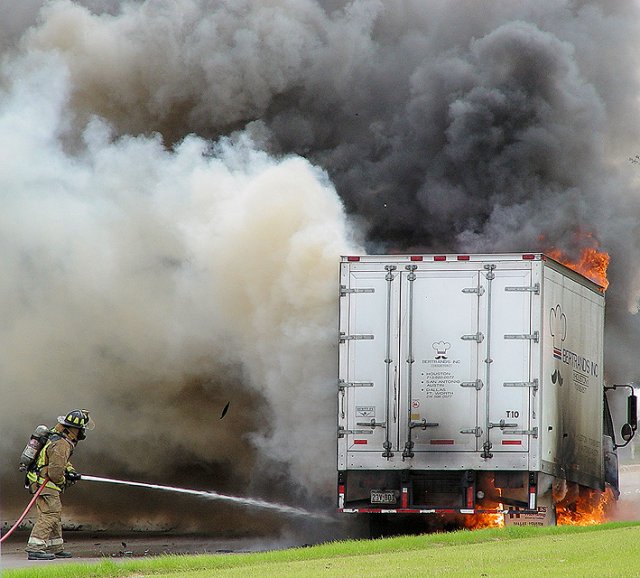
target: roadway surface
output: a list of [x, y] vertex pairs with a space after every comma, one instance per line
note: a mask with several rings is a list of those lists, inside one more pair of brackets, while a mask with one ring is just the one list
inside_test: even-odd
[[[169, 554], [238, 553], [281, 549], [305, 545], [304, 536], [300, 536], [298, 542], [295, 538], [284, 539], [276, 537], [272, 539], [258, 538], [235, 538], [231, 539], [209, 538], [205, 536], [176, 536], [154, 533], [147, 534], [140, 532], [124, 536], [117, 536], [98, 533], [67, 531], [65, 535], [65, 549], [71, 552], [75, 558], [49, 561], [28, 561], [24, 549], [25, 543], [28, 536], [28, 532], [17, 532], [9, 538], [0, 551], [0, 570], [12, 568], [59, 564], [66, 564], [74, 561], [83, 562], [97, 562], [107, 558], [115, 561], [126, 559]], [[613, 520], [640, 520], [640, 464], [622, 466], [620, 470], [620, 485], [621, 493]]]
[[114, 561], [167, 554], [214, 554], [252, 552], [280, 549], [305, 545], [301, 543], [297, 544], [290, 540], [247, 538], [222, 539], [203, 536], [174, 536], [162, 534], [147, 534], [140, 532], [123, 536], [108, 535], [101, 533], [66, 531], [64, 535], [65, 541], [65, 550], [71, 552], [74, 557], [70, 559], [59, 559], [48, 561], [28, 561], [24, 548], [29, 532], [16, 532], [3, 544], [0, 553], [0, 573], [2, 569], [60, 564], [67, 564], [75, 561], [84, 563], [91, 562], [98, 562], [107, 558]]

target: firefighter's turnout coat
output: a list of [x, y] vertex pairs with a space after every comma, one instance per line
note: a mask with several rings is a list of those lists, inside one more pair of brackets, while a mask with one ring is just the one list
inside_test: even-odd
[[73, 471], [73, 467], [69, 461], [75, 445], [73, 441], [55, 433], [53, 433], [38, 455], [35, 468], [27, 473], [27, 477], [30, 483], [30, 492], [35, 493], [40, 485], [48, 478], [46, 486], [38, 498], [36, 504], [38, 512], [38, 518], [33, 528], [28, 541], [26, 551], [31, 552], [45, 552], [55, 553], [63, 550], [62, 526], [61, 522], [62, 506], [60, 495], [64, 490], [65, 484], [65, 471]]

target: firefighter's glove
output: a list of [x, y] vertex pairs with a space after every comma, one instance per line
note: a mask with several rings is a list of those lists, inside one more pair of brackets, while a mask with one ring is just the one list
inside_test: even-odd
[[66, 486], [70, 486], [74, 484], [79, 480], [81, 479], [81, 474], [75, 471], [71, 470], [67, 470], [65, 473]]

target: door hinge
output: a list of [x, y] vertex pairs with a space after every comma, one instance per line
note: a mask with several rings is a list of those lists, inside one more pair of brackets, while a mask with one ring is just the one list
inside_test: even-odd
[[342, 380], [338, 380], [338, 389], [343, 392], [345, 388], [366, 387], [373, 387], [375, 383], [371, 382], [346, 382]]
[[482, 296], [485, 292], [485, 288], [481, 286], [479, 287], [462, 288], [462, 293], [469, 294], [477, 294], [478, 296]]
[[502, 419], [498, 422], [489, 422], [488, 427], [491, 428], [501, 428], [499, 429], [512, 428], [516, 427], [519, 425], [516, 423], [508, 423], [503, 419]]
[[531, 286], [521, 286], [505, 287], [505, 291], [516, 292], [531, 292], [535, 294], [540, 294], [540, 284], [536, 283], [535, 285]]
[[467, 341], [475, 341], [481, 344], [484, 339], [484, 335], [480, 332], [479, 332], [475, 334], [462, 335], [460, 339]]
[[532, 334], [505, 334], [503, 339], [512, 340], [520, 339], [525, 340], [531, 340], [537, 343], [539, 342], [539, 333], [540, 332], [536, 331]]
[[374, 418], [373, 418], [368, 422], [356, 422], [356, 425], [360, 426], [364, 426], [368, 427], [373, 428], [377, 427], [386, 428], [386, 422], [376, 422]]
[[373, 340], [375, 335], [367, 334], [359, 334], [347, 335], [343, 332], [340, 332], [339, 342], [342, 343], [346, 341], [355, 340]]
[[375, 288], [348, 288], [342, 284], [340, 287], [340, 296], [344, 296], [348, 294], [356, 294], [371, 293], [375, 293]]
[[342, 428], [344, 427], [338, 427], [337, 434], [338, 434], [338, 438], [342, 438], [346, 435], [372, 435], [374, 430], [357, 429], [353, 430], [347, 429]]
[[459, 386], [469, 388], [474, 388], [479, 391], [483, 388], [483, 381], [480, 379], [478, 379], [474, 381], [465, 382], [461, 382]]
[[505, 387], [522, 387], [531, 388], [535, 391], [538, 391], [539, 383], [537, 378], [530, 382], [504, 382], [503, 385]]
[[428, 422], [424, 417], [422, 420], [415, 421], [411, 421], [409, 424], [409, 428], [420, 428], [424, 430], [428, 427], [438, 427], [439, 423], [432, 422]]
[[533, 437], [534, 438], [538, 438], [538, 427], [534, 427], [533, 429], [529, 430], [518, 430], [508, 431], [509, 435], [528, 435]]

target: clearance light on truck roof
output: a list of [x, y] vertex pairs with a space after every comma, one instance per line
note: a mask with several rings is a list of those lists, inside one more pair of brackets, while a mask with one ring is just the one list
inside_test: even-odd
[[356, 262], [360, 261], [360, 257], [358, 256], [348, 256], [347, 259], [348, 262]]
[[458, 255], [457, 258], [457, 260], [462, 261], [467, 261], [471, 258], [470, 257], [469, 255]]
[[446, 261], [446, 256], [442, 255], [443, 256], [434, 256], [434, 261]]
[[416, 255], [418, 256], [411, 256], [410, 259], [412, 261], [423, 261], [423, 256]]
[[535, 260], [535, 255], [533, 254], [523, 254], [522, 257], [523, 260]]

